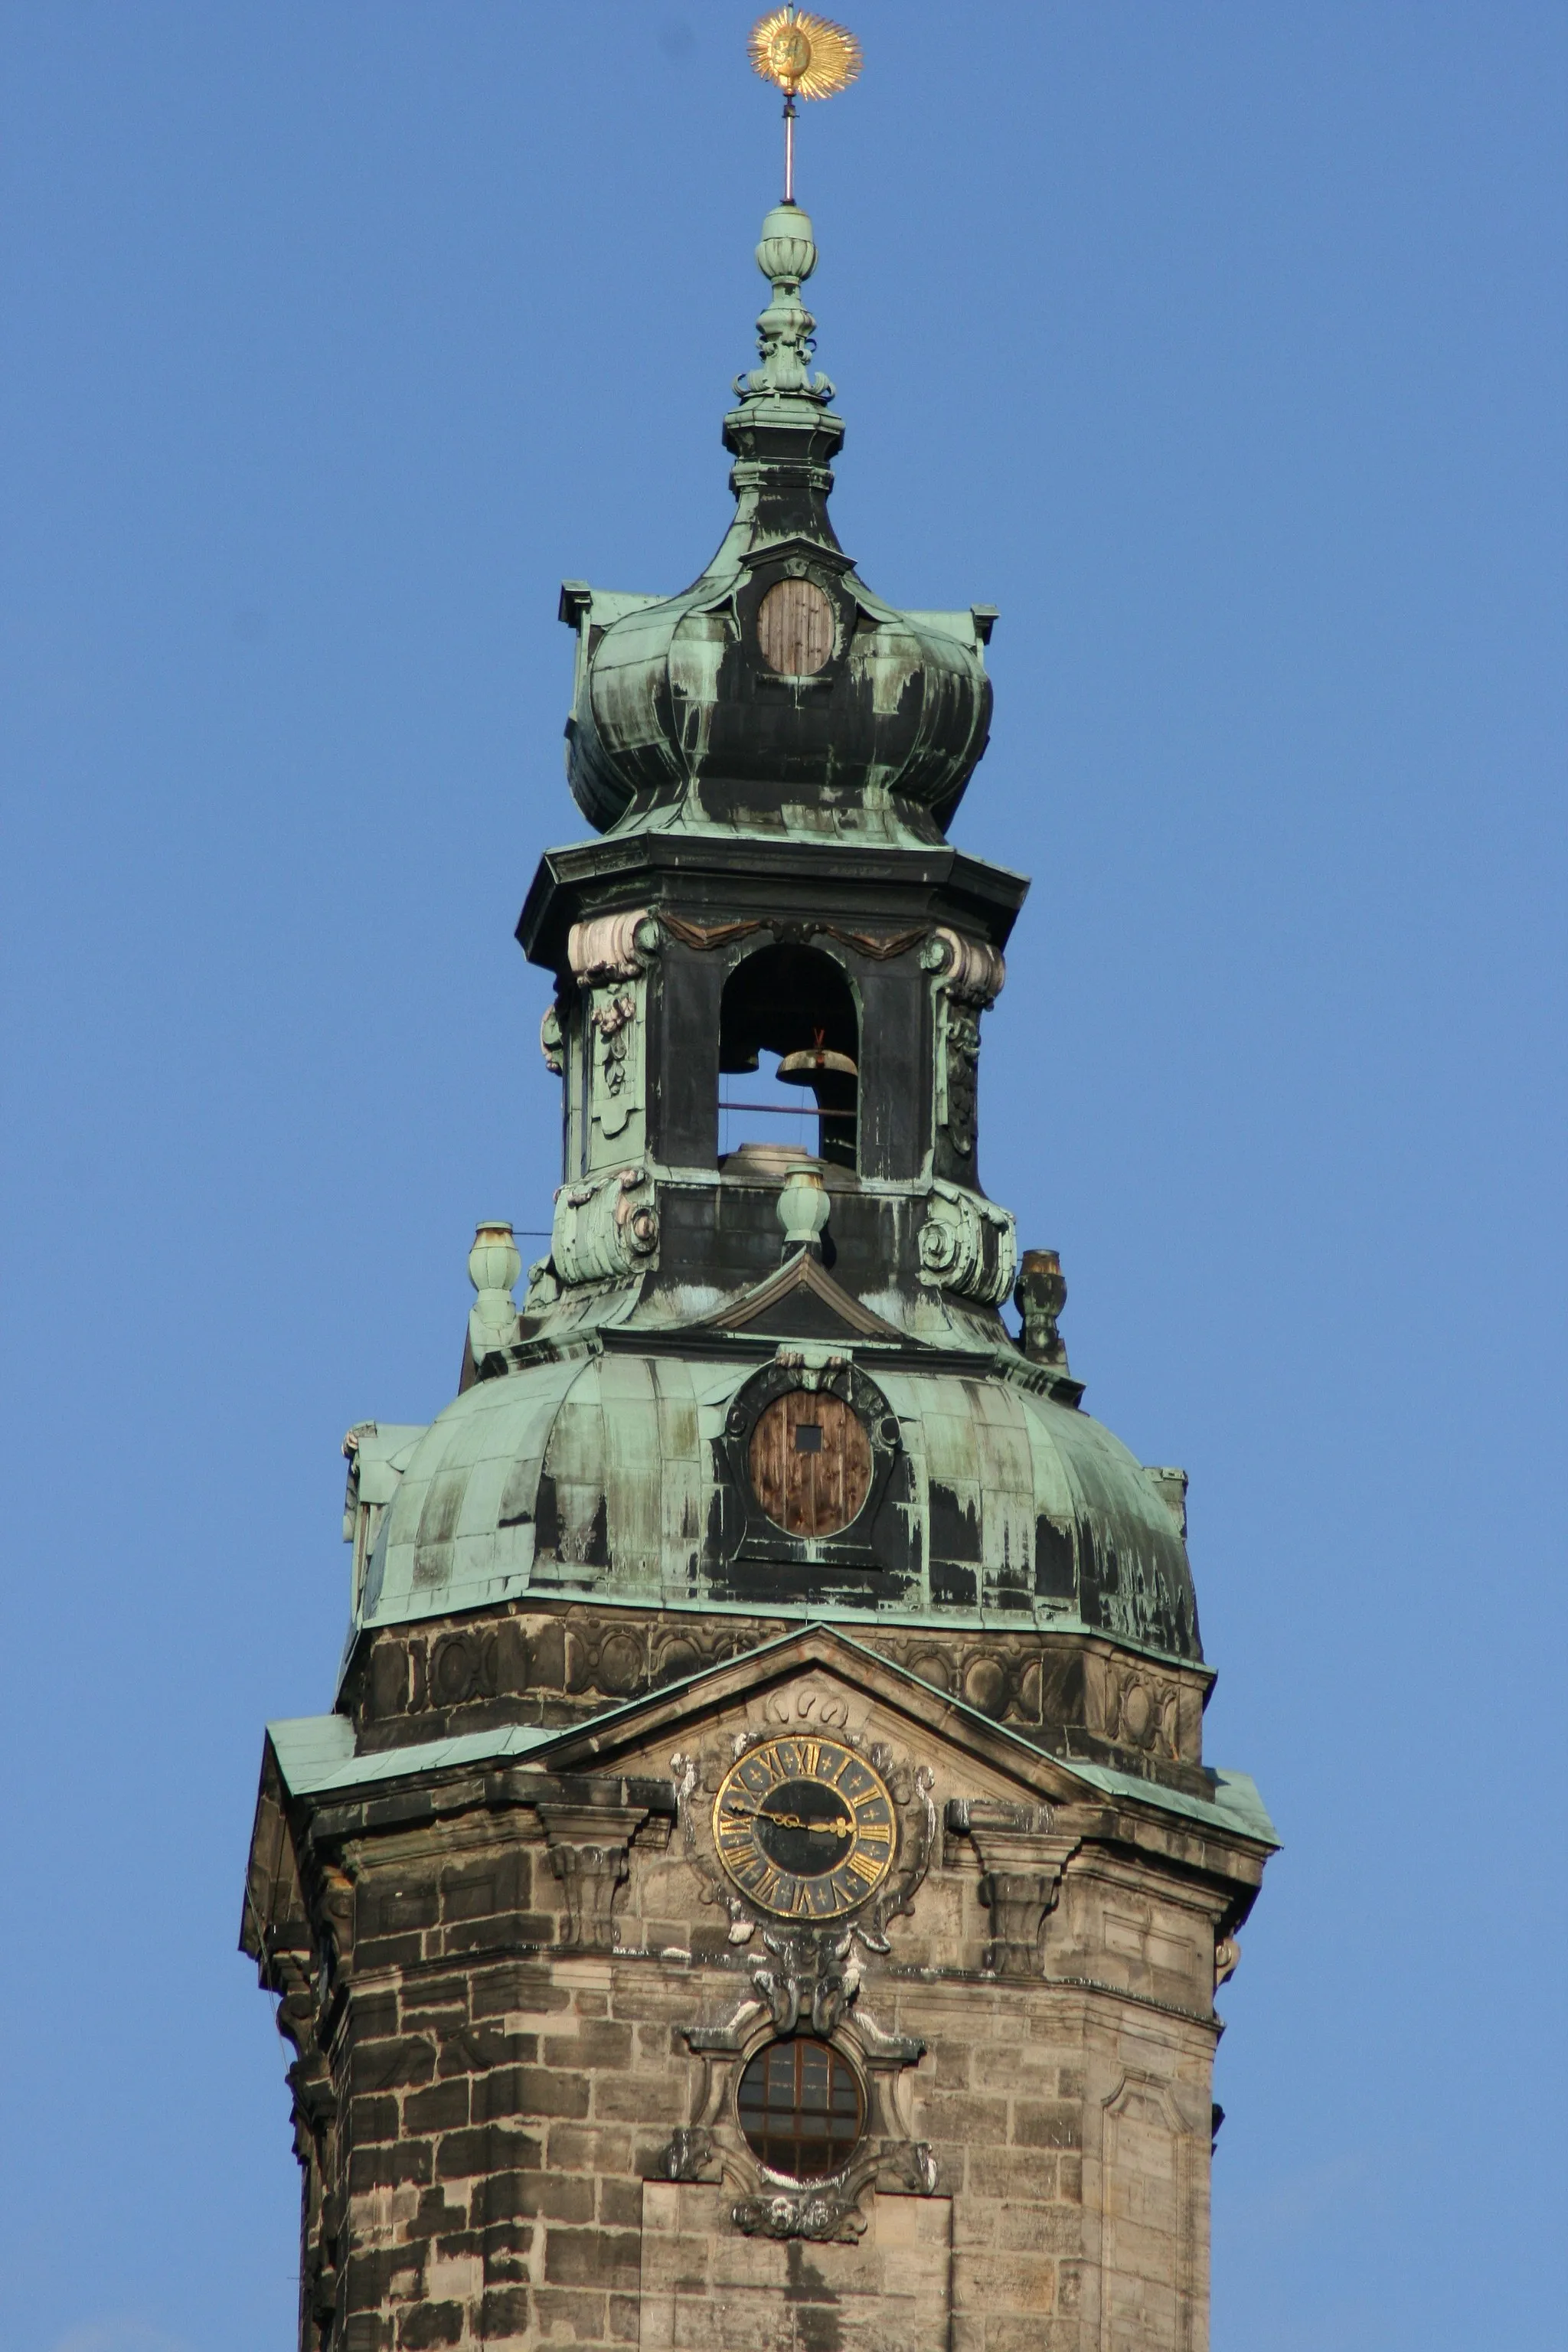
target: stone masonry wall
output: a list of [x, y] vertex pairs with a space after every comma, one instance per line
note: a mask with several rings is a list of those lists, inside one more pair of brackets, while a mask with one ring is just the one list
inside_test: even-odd
[[1215, 1899], [1122, 1857], [1087, 1853], [1069, 1862], [1052, 1927], [1048, 1981], [987, 1973], [979, 1864], [968, 1841], [948, 1838], [886, 1960], [868, 1965], [850, 2013], [879, 2033], [918, 2036], [925, 2055], [897, 2072], [893, 2102], [911, 2147], [925, 2144], [935, 2168], [929, 2193], [871, 2186], [858, 2243], [745, 2234], [731, 2218], [742, 2186], [702, 2158], [681, 2179], [677, 2137], [701, 2110], [708, 2059], [692, 2053], [687, 2031], [734, 2012], [752, 1979], [675, 1843], [631, 1843], [610, 1952], [572, 1946], [584, 1930], [533, 1814], [514, 1811], [356, 1843], [344, 1858], [357, 1890], [352, 1969], [329, 2053], [339, 2105], [336, 2188], [346, 2222], [333, 2316], [320, 2341], [354, 2352], [423, 2352], [423, 2347], [647, 2347], [654, 2352], [1201, 2352], [1205, 2344]]

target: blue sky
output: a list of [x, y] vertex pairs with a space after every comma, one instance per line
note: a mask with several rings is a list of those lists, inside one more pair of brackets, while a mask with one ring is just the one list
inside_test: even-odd
[[[1065, 1331], [1089, 1403], [1147, 1459], [1184, 1463], [1206, 1647], [1210, 1756], [1256, 1774], [1287, 1839], [1222, 2000], [1215, 2352], [1470, 2352], [1562, 2340], [1563, 422], [1568, 17], [1531, 0], [993, 6], [865, 0], [863, 81], [802, 123], [800, 190], [818, 223], [819, 362], [836, 378], [841, 537], [881, 593], [914, 606], [992, 602], [993, 745], [955, 829], [964, 845], [1029, 870], [982, 1092], [988, 1188], [1067, 1267]], [[454, 1388], [476, 1218], [545, 1223], [556, 1176], [551, 1084], [537, 1055], [542, 992], [510, 931], [539, 850], [576, 835], [560, 755], [571, 646], [553, 620], [561, 577], [672, 591], [717, 542], [728, 509], [719, 422], [763, 287], [750, 258], [777, 163], [769, 96], [744, 68], [748, 9], [532, 0], [35, 0], [0, 5], [0, 747], [5, 793], [5, 2339], [17, 2352], [268, 2352], [292, 2340], [297, 2204], [280, 2049], [235, 1938], [262, 1722], [328, 1702], [345, 1609], [341, 1433], [356, 1419], [425, 1421]]]

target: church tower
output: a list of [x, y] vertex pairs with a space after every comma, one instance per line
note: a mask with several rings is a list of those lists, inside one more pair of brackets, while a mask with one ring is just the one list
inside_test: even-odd
[[947, 833], [987, 740], [989, 608], [901, 612], [866, 585], [828, 519], [841, 424], [812, 361], [813, 223], [790, 201], [763, 223], [760, 356], [724, 421], [734, 520], [701, 577], [673, 597], [563, 587], [576, 655], [566, 770], [593, 837], [545, 854], [517, 934], [550, 989], [540, 1041], [560, 1094], [563, 1162], [548, 1253], [526, 1277], [509, 1225], [479, 1225], [459, 1393], [426, 1428], [363, 1422], [346, 1439], [353, 1607], [331, 1713], [268, 1727], [241, 1938], [280, 2007], [302, 2183], [300, 2352], [413, 2352], [426, 2347], [673, 2352], [1205, 2352], [1215, 2000], [1275, 1840], [1251, 1782], [1204, 1761], [1205, 1664], [1184, 1539], [1184, 1473], [1143, 1465], [1083, 1408], [1058, 1326], [1067, 1289], [1054, 1252], [1027, 1248], [981, 1184], [977, 1072], [1026, 880], [953, 847]]

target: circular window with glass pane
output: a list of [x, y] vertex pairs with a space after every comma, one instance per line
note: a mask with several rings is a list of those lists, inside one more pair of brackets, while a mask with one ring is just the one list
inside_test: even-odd
[[845, 2058], [827, 2043], [804, 2036], [769, 2044], [752, 2057], [742, 2073], [737, 2097], [739, 2124], [750, 2147], [768, 2169], [787, 2179], [808, 2181], [837, 2174], [847, 2164], [862, 2134], [865, 2103], [858, 2077]]

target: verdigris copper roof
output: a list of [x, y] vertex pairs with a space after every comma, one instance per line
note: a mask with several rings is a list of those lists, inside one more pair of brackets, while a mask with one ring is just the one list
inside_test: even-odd
[[466, 1390], [411, 1446], [398, 1430], [403, 1462], [367, 1563], [356, 1621], [361, 1629], [531, 1598], [581, 1597], [659, 1607], [909, 1621], [969, 1621], [1099, 1632], [1143, 1649], [1194, 1661], [1201, 1656], [1193, 1586], [1179, 1523], [1163, 1486], [1103, 1425], [1083, 1412], [984, 1367], [925, 1370], [858, 1349], [855, 1360], [875, 1402], [897, 1419], [898, 1465], [866, 1540], [881, 1563], [874, 1579], [848, 1561], [827, 1565], [806, 1598], [792, 1602], [778, 1568], [736, 1557], [723, 1454], [728, 1419], [758, 1368], [731, 1355], [647, 1355], [620, 1347], [572, 1351]]

